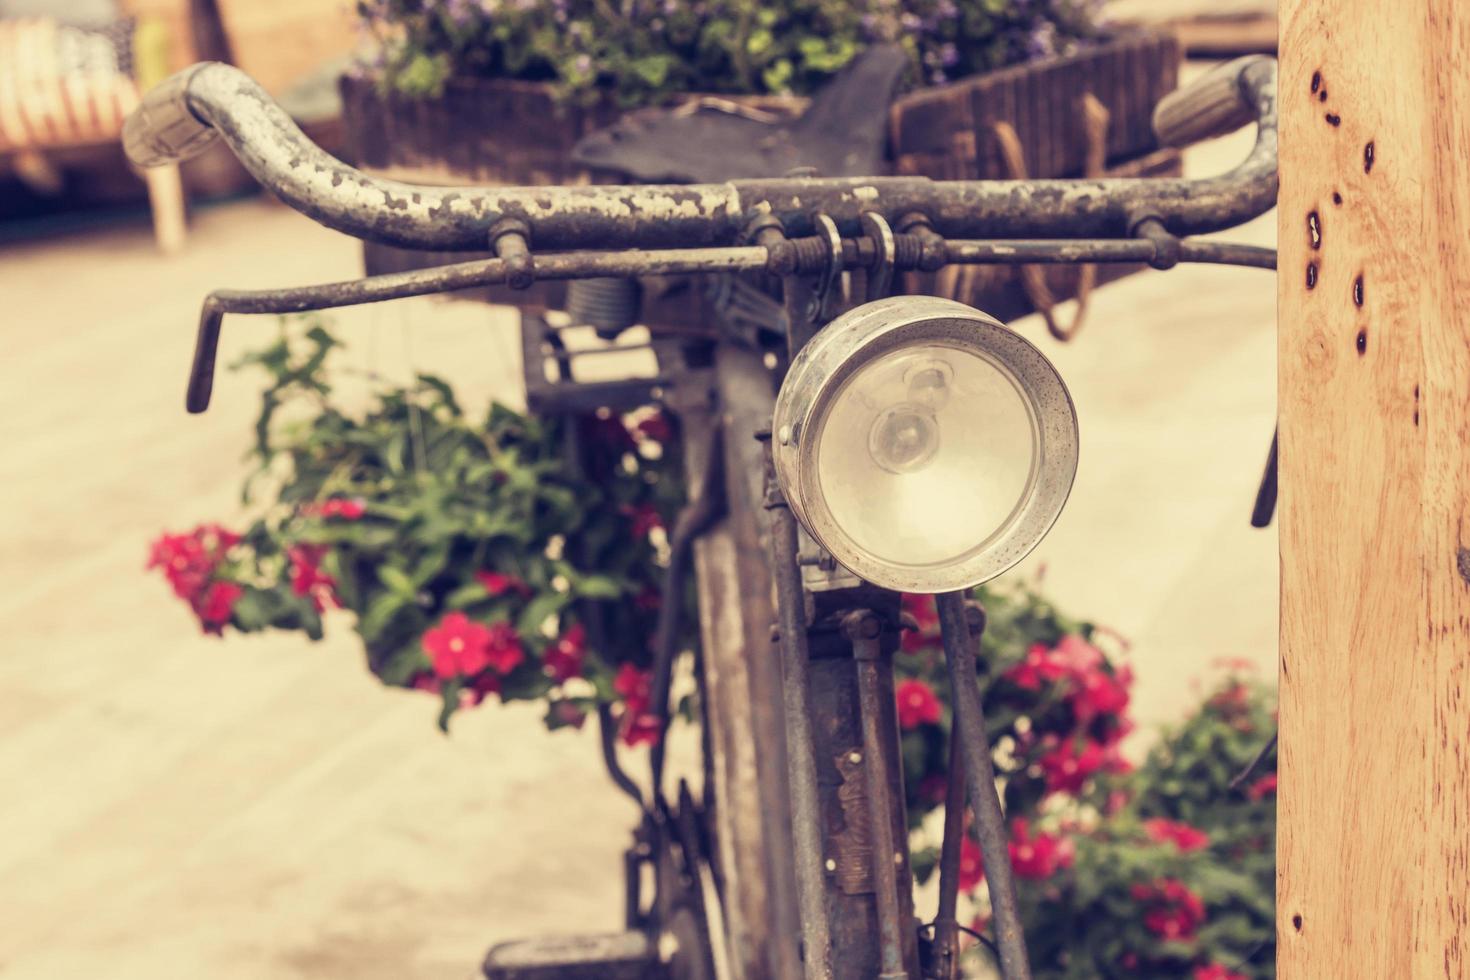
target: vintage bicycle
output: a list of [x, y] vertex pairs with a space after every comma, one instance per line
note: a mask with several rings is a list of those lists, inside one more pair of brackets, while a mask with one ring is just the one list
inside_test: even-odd
[[[1256, 122], [1256, 142], [1246, 161], [1211, 179], [936, 181], [921, 178], [788, 176], [689, 184], [447, 188], [411, 185], [367, 176], [316, 148], [251, 79], [225, 64], [196, 64], [152, 91], [126, 123], [125, 148], [139, 166], [178, 162], [221, 138], [263, 186], [315, 221], [358, 238], [414, 249], [492, 251], [493, 258], [303, 288], [214, 292], [204, 300], [187, 394], [188, 411], [204, 412], [211, 398], [217, 346], [225, 315], [293, 313], [499, 284], [522, 288], [543, 280], [597, 281], [614, 287], [647, 277], [704, 277], [725, 301], [709, 333], [653, 335], [658, 375], [628, 382], [580, 383], [542, 373], [540, 352], [557, 341], [538, 317], [525, 318], [528, 400], [534, 411], [660, 403], [680, 419], [689, 473], [690, 499], [671, 531], [666, 594], [694, 575], [699, 596], [703, 787], [668, 789], [662, 740], [652, 749], [648, 792], [620, 768], [605, 717], [602, 750], [613, 778], [643, 812], [626, 857], [626, 932], [617, 935], [518, 941], [493, 948], [483, 967], [488, 978], [954, 978], [962, 933], [955, 916], [960, 845], [968, 808], [981, 846], [993, 915], [993, 937], [985, 937], [1006, 980], [1030, 976], [975, 670], [983, 614], [966, 591], [1012, 567], [1043, 538], [1065, 505], [1078, 459], [1078, 422], [1063, 379], [1039, 349], [982, 311], [932, 296], [893, 295], [897, 274], [954, 264], [1213, 263], [1275, 269], [1275, 250], [1190, 237], [1242, 224], [1275, 206], [1276, 192], [1276, 62], [1256, 56], [1222, 66], [1159, 104], [1153, 121], [1161, 142], [1178, 146]], [[955, 716], [936, 921], [915, 921], [891, 661], [904, 627], [901, 592], [936, 595]], [[681, 604], [669, 601], [660, 612], [653, 675], [653, 706], [667, 729]], [[619, 314], [600, 326], [612, 334], [636, 317]]]

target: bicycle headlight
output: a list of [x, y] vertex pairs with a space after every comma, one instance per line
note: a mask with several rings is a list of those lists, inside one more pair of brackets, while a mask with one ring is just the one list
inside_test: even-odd
[[780, 487], [802, 525], [838, 562], [862, 578], [888, 589], [933, 594], [967, 588], [995, 577], [1028, 554], [1056, 521], [1070, 490], [1078, 460], [1077, 420], [1069, 393], [1054, 367], [1033, 345], [988, 315], [957, 302], [929, 297], [895, 297], [856, 307], [824, 327], [795, 357], [775, 403], [772, 451]]

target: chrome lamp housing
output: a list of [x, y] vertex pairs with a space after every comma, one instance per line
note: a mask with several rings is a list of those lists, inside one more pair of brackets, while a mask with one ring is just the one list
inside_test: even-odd
[[1056, 369], [1036, 347], [989, 315], [949, 299], [904, 296], [879, 300], [854, 308], [826, 325], [794, 358], [774, 406], [772, 450], [778, 483], [797, 519], [834, 560], [865, 581], [893, 590], [930, 594], [965, 589], [994, 578], [1024, 558], [1052, 528], [1070, 492], [1078, 460], [1077, 418], [1071, 397]]

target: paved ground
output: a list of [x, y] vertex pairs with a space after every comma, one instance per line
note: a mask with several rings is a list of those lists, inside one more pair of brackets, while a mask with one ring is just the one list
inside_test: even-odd
[[[530, 932], [618, 926], [617, 856], [632, 814], [604, 781], [591, 735], [545, 735], [533, 710], [482, 710], [461, 717], [451, 738], [437, 735], [429, 698], [379, 689], [362, 669], [348, 628], [318, 646], [285, 636], [216, 641], [196, 635], [186, 613], [142, 567], [147, 541], [161, 529], [231, 515], [255, 396], [247, 379], [223, 377], [208, 416], [182, 414], [182, 384], [199, 297], [210, 287], [282, 285], [348, 277], [358, 268], [354, 244], [278, 207], [251, 201], [201, 214], [183, 256], [159, 258], [143, 225], [0, 250], [5, 355], [0, 361], [0, 424], [5, 460], [0, 539], [0, 977], [417, 978], [468, 976], [489, 941]], [[1089, 326], [1070, 349], [1044, 342], [1072, 386], [1082, 418], [1083, 464], [1068, 513], [1026, 570], [1045, 568], [1049, 588], [1067, 610], [1107, 622], [1133, 639], [1139, 717], [1169, 719], [1188, 703], [1191, 680], [1225, 654], [1274, 665], [1277, 567], [1274, 532], [1251, 532], [1246, 519], [1274, 417], [1273, 279], [1262, 272], [1189, 269], [1139, 277], [1099, 293]], [[412, 301], [342, 317], [360, 365], [436, 367], [479, 396], [513, 391], [516, 349], [508, 318], [471, 305]], [[1243, 155], [1248, 137], [1198, 150], [1195, 170], [1218, 171]], [[231, 321], [223, 361], [273, 328], [268, 321]], [[1271, 218], [1235, 236], [1270, 241]]]

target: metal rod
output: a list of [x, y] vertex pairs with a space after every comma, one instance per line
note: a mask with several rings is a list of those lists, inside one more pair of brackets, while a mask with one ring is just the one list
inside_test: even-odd
[[1101, 236], [1126, 234], [1139, 217], [1156, 216], [1175, 234], [1198, 233], [1237, 225], [1272, 208], [1277, 195], [1276, 65], [1265, 58], [1241, 65], [1237, 80], [1259, 123], [1255, 144], [1246, 160], [1227, 174], [1205, 179], [1096, 179], [1020, 181], [936, 181], [908, 176], [821, 179], [791, 177], [696, 185], [529, 187], [424, 187], [371, 177], [332, 158], [308, 140], [292, 120], [257, 84], [233, 67], [217, 64], [197, 65], [145, 98], [142, 108], [128, 119], [125, 141], [137, 161], [149, 166], [183, 158], [205, 145], [195, 138], [182, 145], [161, 137], [162, 122], [188, 119], [196, 130], [213, 126], [253, 176], [288, 204], [322, 224], [358, 237], [401, 247], [442, 251], [483, 249], [497, 222], [522, 221], [534, 248], [574, 248], [606, 243], [625, 246], [723, 244], [736, 240], [758, 216], [774, 215], [792, 235], [807, 234], [814, 212], [830, 214], [845, 234], [855, 233], [862, 213], [878, 209], [891, 221], [914, 211], [928, 216], [938, 234], [954, 237], [983, 233]]
[[602, 753], [605, 765], [614, 783], [636, 803], [640, 810], [645, 808], [644, 800], [640, 789], [622, 768], [616, 754], [616, 736], [617, 722], [613, 719], [609, 705], [599, 704], [598, 708], [599, 730]]
[[[227, 313], [254, 314], [288, 314], [475, 288], [507, 282], [515, 270], [504, 260], [495, 258], [325, 284], [269, 290], [217, 290], [206, 297], [201, 312], [186, 404], [191, 413], [203, 412], [209, 404], [223, 316]], [[620, 276], [695, 274], [767, 269], [770, 252], [764, 246], [559, 253], [535, 257], [536, 278], [550, 280]], [[963, 264], [1062, 264], [1108, 262], [1148, 262], [1156, 255], [1154, 243], [1140, 239], [1114, 240], [1036, 240], [994, 241], [952, 240], [944, 244], [947, 262]], [[1273, 248], [1209, 241], [1183, 241], [1179, 261], [1275, 268], [1276, 256]], [[809, 300], [803, 287], [800, 298], [789, 298], [786, 305], [803, 307]], [[786, 277], [787, 284], [804, 282], [799, 278]]]
[[871, 858], [876, 896], [880, 957], [879, 980], [907, 980], [903, 956], [904, 919], [898, 893], [898, 870], [904, 855], [896, 848], [892, 823], [893, 804], [891, 776], [888, 770], [886, 747], [898, 741], [898, 731], [885, 725], [886, 716], [880, 667], [880, 623], [870, 610], [858, 610], [848, 614], [842, 621], [842, 630], [852, 644], [856, 668], [863, 751], [862, 762], [866, 784], [871, 841]]
[[798, 542], [797, 522], [776, 485], [767, 446], [766, 458], [767, 486], [766, 507], [770, 515], [770, 546], [777, 607], [780, 652], [783, 677], [782, 688], [786, 735], [796, 879], [803, 941], [806, 980], [831, 980], [830, 953], [831, 938], [824, 897], [825, 881], [821, 815], [815, 764], [804, 591], [796, 561]]
[[725, 511], [722, 428], [714, 425], [708, 435], [707, 458], [696, 496], [687, 503], [676, 518], [669, 543], [669, 560], [664, 574], [662, 599], [654, 641], [655, 652], [651, 684], [651, 703], [659, 723], [659, 738], [652, 746], [650, 754], [653, 799], [657, 802], [663, 799], [662, 785], [666, 751], [666, 738], [672, 713], [669, 701], [674, 662], [679, 650], [679, 632], [684, 604], [684, 590], [695, 540], [723, 515]]
[[937, 967], [935, 974], [936, 980], [956, 980], [959, 976], [959, 927], [957, 917], [960, 861], [963, 835], [967, 832], [965, 824], [966, 772], [962, 742], [957, 730], [952, 728], [949, 744], [949, 760], [945, 798], [945, 816], [939, 868], [940, 872], [938, 908], [934, 926], [934, 957]]
[[1030, 980], [1031, 975], [1009, 856], [1006, 823], [995, 784], [995, 775], [976, 675], [974, 641], [968, 619], [966, 597], [962, 591], [938, 595], [936, 599], [953, 697], [954, 729], [960, 739], [965, 757], [971, 804], [986, 875], [1002, 974], [1005, 980]]

